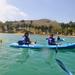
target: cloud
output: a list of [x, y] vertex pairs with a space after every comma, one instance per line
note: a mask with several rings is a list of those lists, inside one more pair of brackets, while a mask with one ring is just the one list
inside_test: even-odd
[[18, 8], [17, 7], [10, 4], [9, 4], [7, 0], [0, 0], [0, 21], [15, 20], [25, 19], [25, 18], [29, 15], [27, 14], [26, 13], [22, 11]]

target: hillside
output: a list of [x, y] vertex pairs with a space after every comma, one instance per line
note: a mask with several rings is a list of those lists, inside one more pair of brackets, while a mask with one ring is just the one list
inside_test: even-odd
[[41, 19], [37, 20], [27, 20], [13, 21], [7, 21], [4, 23], [0, 22], [0, 32], [7, 33], [19, 33], [17, 32], [24, 33], [26, 31], [28, 31], [34, 34], [34, 33], [37, 34], [43, 34], [56, 33], [58, 32], [60, 34], [70, 34], [68, 33], [72, 34], [75, 33], [75, 21], [74, 23], [72, 22], [66, 24], [64, 23], [58, 23], [58, 22], [47, 19]]

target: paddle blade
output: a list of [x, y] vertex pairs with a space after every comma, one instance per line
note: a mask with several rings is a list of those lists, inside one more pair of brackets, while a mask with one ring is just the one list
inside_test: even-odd
[[73, 75], [66, 67], [61, 60], [57, 59], [56, 60], [56, 61], [61, 68], [68, 74], [66, 75]]

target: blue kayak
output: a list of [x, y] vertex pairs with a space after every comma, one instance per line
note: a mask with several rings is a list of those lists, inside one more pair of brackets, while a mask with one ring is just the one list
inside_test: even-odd
[[55, 49], [62, 49], [65, 48], [63, 49], [70, 48], [75, 48], [75, 43], [68, 43], [55, 45], [47, 45], [35, 44], [24, 45], [20, 45], [17, 43], [13, 43], [9, 45], [12, 47], [17, 48], [29, 48], [40, 49], [44, 48]]
[[20, 45], [17, 43], [13, 43], [9, 45], [12, 47], [17, 48], [33, 48], [38, 49], [43, 48], [43, 45], [37, 44], [31, 44], [27, 45], [23, 44], [25, 45]]
[[75, 48], [75, 43], [66, 43], [64, 44], [52, 45], [46, 45], [46, 48], [59, 49], [67, 49], [72, 48], [70, 49]]

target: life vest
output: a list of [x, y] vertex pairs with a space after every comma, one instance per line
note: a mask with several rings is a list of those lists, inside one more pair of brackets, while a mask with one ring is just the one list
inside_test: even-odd
[[48, 44], [51, 45], [55, 45], [55, 39], [53, 37], [49, 37], [48, 40]]

